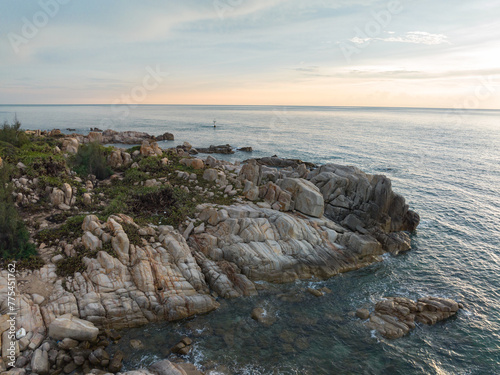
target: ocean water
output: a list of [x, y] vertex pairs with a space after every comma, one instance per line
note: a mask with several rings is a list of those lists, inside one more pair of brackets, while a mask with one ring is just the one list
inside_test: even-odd
[[[332, 162], [358, 166], [366, 172], [384, 174], [392, 179], [394, 187], [421, 216], [421, 223], [412, 239], [412, 250], [397, 257], [385, 256], [383, 262], [324, 281], [305, 281], [284, 285], [261, 284], [259, 296], [221, 302], [221, 309], [210, 314], [181, 322], [156, 324], [125, 331], [118, 347], [127, 353], [125, 364], [128, 369], [144, 366], [164, 357], [169, 349], [185, 334], [195, 339], [194, 349], [186, 359], [208, 368], [215, 364], [240, 374], [500, 374], [500, 111], [468, 111], [464, 113], [436, 109], [356, 108], [323, 107], [153, 106], [122, 107], [102, 106], [0, 106], [0, 121], [12, 120], [15, 114], [26, 129], [76, 128], [83, 133], [93, 127], [144, 131], [154, 134], [173, 132], [177, 141], [162, 142], [162, 147], [170, 147], [186, 141], [197, 147], [228, 143], [236, 147], [253, 146], [253, 157], [277, 155], [318, 163]], [[465, 304], [466, 308], [449, 320], [431, 327], [419, 326], [408, 336], [394, 341], [386, 340], [368, 330], [351, 313], [360, 307], [370, 307], [383, 296], [401, 296], [416, 298], [429, 295], [452, 298]], [[250, 318], [251, 309], [260, 305], [278, 319], [271, 327], [260, 326]], [[331, 288], [332, 293], [318, 299], [304, 291], [307, 286]], [[128, 339], [142, 339], [144, 350], [130, 350]], [[232, 161], [248, 158], [249, 154], [239, 152], [226, 157]], [[218, 126], [214, 129], [211, 125], [215, 118]]]

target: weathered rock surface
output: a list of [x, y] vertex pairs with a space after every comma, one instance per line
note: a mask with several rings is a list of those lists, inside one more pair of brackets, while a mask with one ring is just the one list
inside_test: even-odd
[[324, 201], [319, 189], [313, 184], [307, 180], [296, 178], [285, 178], [287, 179], [277, 181], [282, 190], [287, 190], [292, 194], [293, 208], [307, 215], [315, 217], [321, 217], [324, 212]]
[[318, 187], [325, 201], [325, 215], [334, 221], [351, 230], [364, 234], [369, 234], [379, 242], [385, 250], [395, 254], [410, 249], [410, 239], [408, 234], [402, 231], [414, 232], [419, 223], [420, 219], [418, 214], [410, 210], [403, 197], [392, 190], [391, 181], [383, 175], [372, 175], [364, 173], [355, 167], [332, 164], [327, 164], [316, 169], [308, 174], [307, 178]]
[[[156, 232], [152, 227], [158, 242], [140, 245], [130, 243], [127, 233], [123, 229], [122, 224], [136, 225], [127, 215], [111, 216], [106, 223], [100, 222], [96, 216], [88, 215], [84, 221], [82, 227], [88, 240], [82, 241], [90, 249], [99, 250], [103, 238], [111, 236], [111, 245], [117, 256], [113, 257], [104, 251], [99, 251], [95, 259], [84, 258], [86, 270], [65, 281], [58, 279], [54, 272], [55, 266], [50, 264], [34, 272], [34, 276], [52, 290], [41, 307], [30, 300], [31, 312], [26, 311], [22, 316], [30, 316], [37, 321], [30, 324], [32, 329], [40, 328], [45, 324], [49, 324], [64, 314], [70, 314], [93, 323], [99, 327], [125, 328], [138, 326], [149, 322], [181, 319], [192, 315], [206, 313], [218, 307], [218, 303], [209, 295], [209, 289], [204, 276], [184, 238], [180, 233], [167, 226], [159, 227]], [[145, 230], [143, 234], [150, 235], [151, 230]]]
[[180, 161], [181, 164], [186, 166], [191, 167], [198, 170], [200, 169], [204, 169], [205, 168], [205, 164], [203, 161], [203, 160], [196, 158], [185, 158]]
[[269, 209], [259, 208], [254, 204], [232, 206], [219, 209], [209, 206], [202, 208], [198, 218], [206, 224], [205, 233], [191, 235], [189, 243], [195, 252], [195, 256], [212, 288], [228, 297], [252, 293], [247, 280], [263, 280], [273, 282], [288, 282], [298, 279], [307, 279], [312, 277], [327, 278], [344, 271], [361, 267], [367, 261], [373, 262], [375, 256], [383, 253], [381, 245], [359, 250], [359, 244], [364, 244], [363, 239], [346, 241], [348, 246], [339, 245], [345, 236], [356, 238], [361, 236], [353, 232], [337, 233], [333, 228], [336, 224], [325, 218], [320, 219], [301, 216]]
[[141, 155], [146, 156], [160, 156], [164, 153], [163, 152], [156, 142], [144, 140], [142, 143], [140, 150]]
[[[415, 322], [419, 322], [423, 324], [431, 325], [455, 315], [461, 307], [460, 304], [450, 299], [431, 297], [421, 298], [416, 302], [406, 298], [398, 297], [389, 297], [377, 303], [374, 310], [369, 316], [368, 327], [377, 331], [386, 338], [393, 339], [399, 338], [407, 334], [411, 330], [415, 328]], [[362, 311], [363, 318], [367, 318]]]
[[122, 166], [125, 166], [132, 163], [132, 159], [131, 155], [123, 150], [119, 149], [112, 151], [110, 155], [108, 157], [108, 161], [109, 165], [113, 168], [118, 168]]
[[215, 153], [222, 154], [234, 154], [234, 151], [232, 147], [228, 144], [224, 145], [222, 145], [216, 146], [212, 145], [207, 148], [197, 148], [197, 151], [201, 153], [206, 153], [211, 154]]
[[49, 328], [49, 336], [57, 340], [61, 340], [68, 338], [80, 341], [95, 341], [100, 330], [90, 322], [77, 318], [71, 314], [66, 314], [59, 317], [50, 323]]

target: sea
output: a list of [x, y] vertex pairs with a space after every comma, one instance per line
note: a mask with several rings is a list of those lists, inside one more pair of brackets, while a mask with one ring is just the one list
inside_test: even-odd
[[[321, 164], [334, 163], [356, 166], [369, 173], [387, 175], [392, 181], [394, 190], [404, 196], [411, 208], [420, 214], [421, 223], [412, 237], [412, 250], [398, 256], [385, 255], [382, 262], [326, 280], [310, 280], [281, 285], [259, 283], [259, 296], [220, 301], [221, 307], [216, 312], [179, 322], [159, 323], [122, 331], [120, 343], [107, 348], [112, 352], [119, 349], [125, 352], [125, 370], [145, 367], [168, 356], [170, 348], [186, 335], [194, 339], [193, 350], [184, 358], [217, 374], [438, 374], [500, 374], [500, 111], [402, 108], [260, 106], [211, 106], [145, 105], [135, 106], [85, 105], [76, 106], [64, 105], [0, 106], [0, 121], [12, 122], [16, 115], [24, 129], [74, 129], [85, 134], [91, 128], [144, 131], [155, 135], [172, 132], [176, 141], [161, 142], [160, 147], [172, 147], [187, 141], [195, 147], [228, 144], [236, 148], [251, 146], [254, 151], [250, 154], [238, 151], [223, 158], [233, 161], [273, 155]], [[440, 296], [460, 301], [466, 307], [455, 316], [434, 326], [418, 325], [409, 335], [397, 340], [388, 340], [369, 330], [353, 313], [359, 307], [371, 308], [384, 296], [401, 296], [415, 299], [425, 296]], [[277, 319], [271, 327], [260, 326], [249, 317], [254, 307], [262, 307]], [[305, 292], [308, 287], [328, 287], [333, 292], [319, 298]], [[128, 342], [133, 339], [140, 339], [144, 345], [142, 349], [132, 349]]]

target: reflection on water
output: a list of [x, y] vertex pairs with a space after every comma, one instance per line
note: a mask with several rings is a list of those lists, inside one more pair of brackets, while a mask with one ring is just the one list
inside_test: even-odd
[[[0, 121], [12, 119], [15, 112], [25, 128], [75, 128], [85, 132], [91, 127], [146, 131], [152, 134], [174, 133], [176, 141], [162, 143], [166, 148], [188, 141], [196, 147], [228, 143], [234, 146], [253, 146], [253, 157], [276, 155], [320, 163], [332, 162], [355, 165], [368, 172], [385, 174], [392, 179], [394, 190], [403, 194], [412, 208], [421, 214], [422, 222], [413, 240], [413, 250], [398, 257], [386, 256], [384, 262], [325, 281], [276, 286], [264, 284], [259, 296], [222, 302], [219, 311], [184, 322], [156, 324], [124, 332], [119, 346], [127, 352], [126, 368], [145, 366], [170, 354], [169, 349], [185, 334], [196, 341], [188, 359], [207, 368], [216, 363], [238, 374], [482, 374], [498, 374], [500, 366], [500, 233], [500, 136], [498, 111], [470, 111], [462, 116], [463, 122], [457, 125], [448, 110], [293, 107], [137, 106], [124, 120], [116, 118], [110, 106], [0, 106]], [[360, 307], [369, 307], [386, 294], [416, 298], [426, 295], [442, 296], [463, 302], [467, 306], [456, 317], [432, 327], [419, 327], [406, 337], [395, 341], [387, 341], [370, 332], [351, 313]], [[263, 307], [278, 318], [271, 327], [260, 326], [249, 316], [254, 307]], [[308, 286], [328, 287], [333, 293], [317, 298], [302, 290]], [[141, 338], [146, 348], [139, 351], [129, 349], [128, 339]], [[238, 153], [223, 157], [233, 160], [247, 158], [249, 154]], [[209, 126], [215, 117], [218, 125], [216, 131]]]

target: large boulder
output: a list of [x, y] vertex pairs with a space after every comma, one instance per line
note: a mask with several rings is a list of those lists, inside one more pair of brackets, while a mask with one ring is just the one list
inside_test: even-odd
[[156, 140], [159, 141], [173, 141], [174, 139], [174, 135], [172, 133], [166, 132], [165, 133], [161, 135], [156, 137]]
[[204, 169], [205, 165], [203, 161], [203, 160], [196, 158], [185, 158], [180, 160], [180, 164], [190, 167], [197, 170]]
[[251, 182], [256, 186], [260, 185], [260, 178], [261, 180], [260, 171], [260, 167], [257, 163], [256, 160], [250, 160], [247, 164], [243, 165], [243, 166], [240, 171], [240, 178], [243, 180], [247, 180]]
[[31, 363], [32, 372], [37, 374], [44, 375], [49, 373], [50, 367], [48, 356], [48, 352], [40, 348], [36, 350], [35, 351], [32, 358]]
[[100, 330], [92, 323], [78, 318], [70, 314], [65, 314], [54, 320], [49, 326], [49, 336], [56, 340], [62, 340], [66, 338], [69, 338], [80, 341], [95, 341]]
[[55, 206], [59, 206], [60, 204], [65, 202], [66, 195], [65, 194], [63, 191], [57, 188], [54, 188], [51, 193], [49, 198], [51, 203]]
[[132, 159], [130, 154], [122, 150], [118, 149], [111, 152], [111, 153], [108, 157], [108, 161], [109, 165], [113, 168], [118, 168], [122, 166], [127, 165], [132, 162]]
[[103, 133], [101, 132], [91, 132], [88, 134], [88, 138], [89, 142], [94, 142], [103, 143]]
[[210, 169], [205, 170], [204, 174], [203, 175], [203, 179], [212, 182], [218, 179], [218, 171], [215, 169], [210, 168]]
[[67, 138], [63, 140], [62, 147], [62, 151], [66, 153], [69, 153], [74, 154], [78, 152], [79, 144], [79, 143], [78, 139], [74, 138]]
[[152, 365], [149, 369], [152, 373], [159, 375], [187, 375], [187, 373], [178, 365], [169, 361], [170, 360], [163, 360]]
[[309, 216], [318, 217], [323, 216], [324, 210], [324, 202], [323, 197], [319, 189], [312, 183], [304, 179], [298, 178], [287, 178], [278, 181], [278, 185], [282, 190], [286, 190], [291, 193], [294, 204], [294, 209]]
[[141, 155], [146, 156], [160, 156], [164, 153], [158, 145], [157, 142], [144, 140], [142, 143], [140, 150]]

